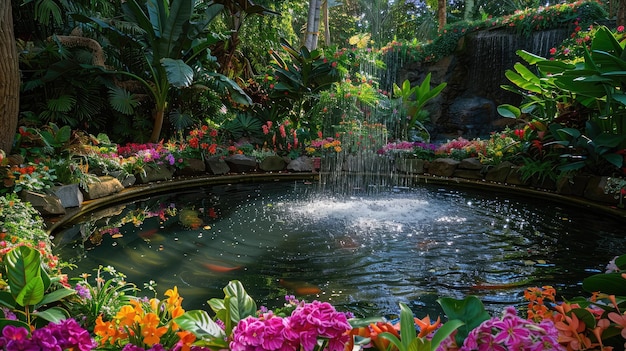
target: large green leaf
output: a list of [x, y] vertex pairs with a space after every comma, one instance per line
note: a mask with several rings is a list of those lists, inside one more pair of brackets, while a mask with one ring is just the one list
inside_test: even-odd
[[15, 299], [18, 304], [22, 306], [31, 306], [36, 305], [42, 301], [45, 293], [45, 289], [43, 281], [40, 275], [28, 280], [25, 286], [20, 290]]
[[17, 303], [23, 306], [33, 305], [39, 303], [43, 298], [43, 282], [41, 278], [41, 257], [38, 251], [26, 246], [18, 246], [5, 255], [8, 282], [11, 292]]
[[173, 86], [179, 88], [188, 87], [192, 84], [194, 75], [193, 69], [183, 61], [179, 59], [166, 58], [162, 58], [160, 62], [163, 66], [167, 75], [168, 82]]
[[174, 322], [181, 327], [181, 329], [187, 330], [193, 333], [198, 339], [224, 339], [226, 335], [225, 335], [224, 331], [218, 324], [213, 321], [206, 311], [200, 310], [193, 310], [186, 312], [181, 316], [174, 319]]
[[626, 254], [625, 254], [616, 258], [615, 261], [614, 260], [616, 266], [621, 270], [626, 270]]
[[51, 303], [60, 301], [65, 298], [73, 295], [76, 293], [74, 290], [65, 288], [60, 288], [58, 289], [46, 294], [43, 298], [39, 303], [39, 305], [43, 305]]
[[33, 315], [43, 319], [49, 322], [56, 323], [61, 321], [70, 317], [69, 312], [63, 308], [57, 307], [54, 307], [41, 311], [34, 312]]
[[442, 342], [456, 330], [463, 326], [464, 322], [460, 320], [454, 319], [448, 321], [439, 328], [433, 336], [431, 340], [431, 349], [436, 350]]
[[459, 300], [447, 297], [440, 298], [437, 301], [441, 306], [449, 320], [458, 320], [464, 323], [464, 325], [458, 327], [456, 337], [457, 344], [462, 344], [463, 340], [466, 338], [470, 331], [477, 327], [484, 321], [489, 319], [490, 317], [486, 311], [482, 302], [476, 296], [469, 296], [462, 300]]
[[178, 58], [180, 54], [180, 50], [174, 50], [180, 46], [178, 45], [184, 34], [184, 28], [189, 23], [193, 9], [193, 0], [178, 0], [170, 2], [170, 8], [162, 28], [162, 34], [159, 39], [158, 50], [162, 57], [167, 57]]
[[606, 273], [593, 275], [584, 279], [582, 285], [583, 289], [591, 293], [599, 291], [606, 294], [620, 296], [626, 296], [626, 284], [624, 284], [624, 279], [621, 272], [614, 272], [612, 273]]
[[249, 106], [253, 103], [251, 98], [247, 95], [239, 85], [231, 79], [223, 75], [218, 73], [210, 72], [207, 76], [214, 78], [215, 83], [218, 87], [227, 91], [231, 99], [237, 103], [245, 106]]
[[235, 323], [249, 316], [255, 315], [257, 308], [256, 304], [253, 298], [248, 295], [241, 282], [236, 280], [230, 281], [224, 289], [225, 296], [231, 297], [229, 308], [231, 312], [231, 318]]
[[539, 94], [542, 93], [541, 87], [536, 84], [530, 82], [525, 79], [517, 73], [511, 70], [507, 70], [505, 73], [505, 77], [524, 91], [528, 91]]
[[517, 118], [522, 115], [521, 114], [521, 110], [518, 108], [512, 105], [508, 104], [502, 104], [497, 107], [497, 112], [502, 116], [506, 118]]

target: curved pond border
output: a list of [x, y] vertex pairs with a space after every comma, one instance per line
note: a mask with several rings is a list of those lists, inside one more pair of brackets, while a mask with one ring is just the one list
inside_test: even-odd
[[[114, 194], [85, 202], [78, 208], [68, 210], [66, 214], [54, 222], [49, 224], [47, 229], [48, 233], [53, 233], [58, 228], [65, 224], [76, 220], [86, 214], [109, 206], [149, 195], [156, 195], [201, 186], [259, 182], [303, 180], [304, 181], [319, 181], [321, 173], [256, 173], [216, 176], [200, 176], [189, 178], [175, 178], [170, 180], [132, 186]], [[415, 185], [424, 184], [432, 184], [475, 189], [493, 189], [505, 194], [513, 194], [533, 199], [546, 199], [569, 207], [572, 206], [593, 211], [601, 215], [607, 215], [626, 222], [626, 211], [606, 204], [596, 203], [584, 198], [559, 194], [544, 190], [539, 190], [523, 186], [518, 186], [498, 183], [481, 180], [473, 180], [455, 177], [443, 177], [428, 175], [407, 175]]]

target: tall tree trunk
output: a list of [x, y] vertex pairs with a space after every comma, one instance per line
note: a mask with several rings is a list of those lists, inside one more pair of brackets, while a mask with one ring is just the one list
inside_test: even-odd
[[437, 12], [438, 24], [438, 28], [441, 32], [443, 29], [446, 24], [446, 0], [438, 0]]
[[327, 47], [331, 45], [330, 27], [329, 22], [329, 11], [328, 0], [322, 0], [322, 8], [324, 27], [324, 34], [325, 44]]
[[317, 44], [319, 35], [319, 31], [321, 0], [309, 0], [309, 6], [307, 23], [305, 37], [304, 46], [311, 51], [317, 48]]
[[14, 34], [11, 1], [9, 0], [1, 0], [0, 3], [0, 149], [10, 153], [17, 127], [19, 109], [19, 88], [20, 82], [19, 67], [16, 44]]

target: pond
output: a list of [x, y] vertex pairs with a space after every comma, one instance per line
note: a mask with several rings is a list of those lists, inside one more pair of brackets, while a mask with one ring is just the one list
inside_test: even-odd
[[357, 191], [344, 196], [320, 188], [314, 181], [281, 182], [217, 185], [139, 199], [89, 214], [83, 221], [55, 232], [57, 254], [78, 266], [68, 274], [75, 277], [101, 266], [112, 265], [140, 287], [153, 280], [161, 298], [164, 290], [177, 286], [184, 299], [184, 309], [209, 309], [205, 301], [214, 297], [223, 298], [223, 288], [231, 280], [239, 280], [258, 304], [272, 308], [282, 305], [285, 296], [294, 294], [307, 300], [329, 301], [343, 310], [350, 310], [358, 316], [392, 315], [398, 312], [398, 302], [405, 302], [421, 315], [436, 312], [436, 298], [446, 296], [457, 298], [473, 295], [479, 296], [492, 312], [509, 305], [524, 306], [523, 292], [526, 287], [549, 285], [556, 286], [558, 296], [583, 295], [580, 284], [584, 277], [601, 272], [610, 259], [626, 251], [622, 223], [589, 211], [492, 191], [423, 185], [414, 188], [398, 187], [370, 194]]

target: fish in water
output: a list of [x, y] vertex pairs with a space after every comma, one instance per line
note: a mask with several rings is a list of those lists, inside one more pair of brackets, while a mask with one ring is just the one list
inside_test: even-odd
[[203, 263], [202, 265], [206, 268], [214, 272], [220, 273], [224, 273], [233, 271], [241, 269], [242, 267], [238, 265], [236, 266], [229, 265], [219, 262], [214, 262], [210, 263]]
[[306, 295], [314, 295], [318, 294], [322, 291], [318, 286], [302, 281], [289, 281], [284, 279], [280, 279], [279, 284], [280, 286], [293, 291], [297, 295], [301, 296]]
[[137, 235], [147, 242], [160, 242], [165, 240], [165, 236], [162, 235], [158, 233], [158, 228], [153, 228], [155, 229], [149, 229], [138, 233]]

